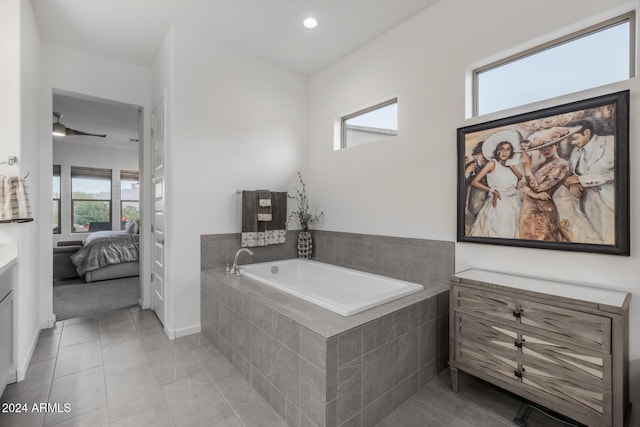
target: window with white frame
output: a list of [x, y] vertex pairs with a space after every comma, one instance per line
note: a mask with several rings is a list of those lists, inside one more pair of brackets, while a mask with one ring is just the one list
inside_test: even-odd
[[121, 195], [121, 229], [126, 229], [128, 224], [138, 221], [140, 216], [139, 195], [139, 172], [135, 171], [120, 171]]
[[585, 29], [489, 65], [477, 69], [473, 71], [474, 92], [474, 116], [481, 115], [534, 102], [628, 79], [634, 76], [635, 62], [635, 13], [630, 13]]
[[111, 229], [111, 178], [112, 170], [96, 168], [71, 166], [71, 192], [72, 232], [90, 232]]
[[356, 112], [340, 117], [340, 143], [338, 148], [347, 148], [371, 142], [394, 137], [398, 135], [398, 98], [394, 98], [362, 109]]

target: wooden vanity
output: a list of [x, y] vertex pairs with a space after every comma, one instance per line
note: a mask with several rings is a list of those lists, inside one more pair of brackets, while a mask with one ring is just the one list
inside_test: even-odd
[[526, 399], [590, 426], [623, 426], [630, 406], [628, 392], [628, 364], [629, 306], [631, 294], [624, 292], [544, 279], [471, 269], [452, 276], [450, 298], [450, 364], [453, 391], [458, 392], [458, 372], [462, 371], [501, 387]]

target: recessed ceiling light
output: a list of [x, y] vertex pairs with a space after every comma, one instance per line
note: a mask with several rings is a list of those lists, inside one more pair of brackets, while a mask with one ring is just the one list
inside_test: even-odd
[[305, 27], [308, 29], [312, 29], [316, 27], [317, 27], [318, 23], [317, 20], [311, 17], [307, 18], [303, 21], [304, 28]]

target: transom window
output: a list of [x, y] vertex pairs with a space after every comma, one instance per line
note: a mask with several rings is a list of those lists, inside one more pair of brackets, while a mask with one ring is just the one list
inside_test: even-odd
[[72, 213], [72, 232], [90, 232], [111, 229], [111, 169], [104, 169], [84, 167], [76, 167], [72, 166], [71, 171]]
[[474, 70], [474, 115], [481, 115], [537, 101], [628, 79], [634, 75], [634, 60], [635, 14], [630, 13], [537, 47], [484, 67]]
[[398, 102], [396, 97], [392, 99], [364, 108], [354, 113], [346, 115], [340, 118], [340, 144], [336, 144], [336, 148], [347, 148], [371, 142], [394, 137], [398, 135]]

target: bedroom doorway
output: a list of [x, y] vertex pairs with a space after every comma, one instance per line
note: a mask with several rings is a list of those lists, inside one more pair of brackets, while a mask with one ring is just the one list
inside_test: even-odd
[[141, 298], [140, 262], [140, 217], [142, 205], [141, 195], [141, 137], [141, 107], [62, 91], [54, 91], [52, 107], [53, 213], [53, 310], [57, 320], [95, 315], [139, 305]]

